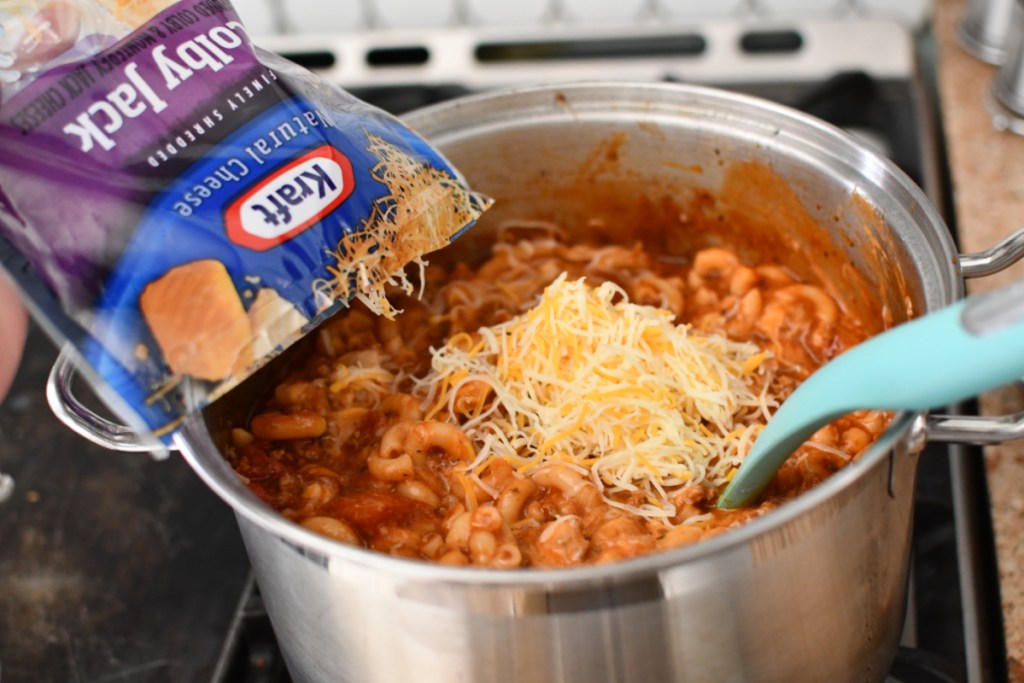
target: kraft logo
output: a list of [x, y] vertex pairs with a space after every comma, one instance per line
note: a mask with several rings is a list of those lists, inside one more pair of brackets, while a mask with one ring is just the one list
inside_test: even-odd
[[282, 166], [231, 204], [225, 211], [225, 223], [229, 239], [238, 245], [258, 251], [264, 251], [289, 240], [319, 221], [349, 197], [355, 188], [352, 165], [347, 157], [330, 145], [323, 145]]

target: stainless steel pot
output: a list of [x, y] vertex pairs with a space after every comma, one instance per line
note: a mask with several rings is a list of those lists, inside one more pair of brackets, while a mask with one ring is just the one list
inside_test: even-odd
[[[264, 600], [294, 680], [366, 683], [470, 681], [600, 683], [695, 681], [882, 681], [894, 656], [904, 616], [916, 457], [926, 439], [988, 442], [1021, 436], [1022, 416], [994, 419], [899, 415], [878, 444], [828, 481], [771, 514], [697, 545], [611, 565], [552, 571], [493, 571], [445, 567], [399, 559], [338, 544], [284, 520], [249, 492], [222, 457], [217, 445], [225, 426], [244, 416], [274, 370], [271, 366], [189, 421], [176, 440], [184, 456], [206, 483], [234, 508]], [[889, 324], [948, 304], [962, 295], [964, 276], [994, 272], [1022, 255], [1024, 233], [982, 254], [958, 255], [941, 219], [921, 191], [897, 169], [840, 131], [796, 112], [755, 99], [708, 89], [676, 85], [582, 84], [476, 96], [416, 112], [405, 118], [459, 166], [474, 187], [498, 199], [487, 219], [455, 243], [462, 257], [475, 251], [504, 221], [535, 217], [631, 235], [645, 214], [677, 211], [673, 197], [716, 197], [738, 164], [765, 168], [791, 188], [793, 198], [828, 231], [828, 247], [799, 256], [807, 267], [833, 268], [842, 282], [852, 265], [864, 274], [864, 288], [840, 293]], [[109, 446], [107, 426], [83, 414], [73, 396], [67, 357], [54, 368], [50, 389], [53, 406], [74, 429]], [[812, 247], [780, 225], [777, 231], [798, 250]], [[680, 235], [663, 235], [658, 248], [672, 249]], [[686, 239], [714, 240], [702, 230]], [[690, 221], [677, 215], [680, 232]]]

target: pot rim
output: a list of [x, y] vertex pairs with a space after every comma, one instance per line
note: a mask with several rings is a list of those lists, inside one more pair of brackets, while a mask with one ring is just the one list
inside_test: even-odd
[[[245, 485], [221, 454], [201, 413], [188, 417], [175, 439], [185, 459], [210, 488], [244, 518], [288, 544], [298, 545], [300, 551], [383, 571], [396, 578], [488, 588], [509, 587], [564, 589], [599, 583], [619, 583], [675, 566], [696, 563], [709, 557], [732, 552], [807, 513], [855, 485], [862, 476], [889, 457], [900, 457], [894, 446], [909, 433], [921, 413], [897, 412], [886, 431], [865, 453], [821, 483], [765, 515], [705, 541], [607, 564], [558, 569], [523, 568], [504, 570], [446, 566], [425, 561], [402, 558], [337, 542], [291, 522], [261, 501]], [[651, 103], [655, 94], [669, 92], [673, 98], [661, 113], [671, 114], [671, 107], [715, 103], [721, 122], [733, 120], [764, 129], [766, 135], [826, 149], [833, 158], [838, 144], [842, 163], [886, 186], [888, 193], [905, 192], [897, 201], [911, 200], [917, 222], [939, 228], [928, 234], [938, 263], [949, 267], [940, 274], [942, 292], [923, 292], [925, 310], [950, 303], [964, 294], [956, 252], [946, 225], [924, 192], [894, 163], [871, 150], [849, 133], [802, 112], [753, 96], [691, 84], [597, 81], [504, 89], [460, 98], [412, 111], [401, 118], [428, 140], [445, 131], [458, 135], [461, 126], [484, 123], [473, 113], [513, 97], [550, 114], [552, 98], [569, 93], [575, 99], [564, 107], [564, 116], [580, 116], [587, 108], [573, 109], [579, 100], [614, 89], [622, 104], [614, 113], [624, 115], [639, 109], [650, 114], [659, 111]], [[496, 126], [507, 113], [501, 106], [488, 110], [495, 115], [487, 124]], [[793, 124], [784, 129], [779, 123]]]

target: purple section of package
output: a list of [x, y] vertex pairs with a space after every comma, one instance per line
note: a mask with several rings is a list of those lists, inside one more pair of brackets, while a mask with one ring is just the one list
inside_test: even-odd
[[[98, 293], [90, 289], [112, 265], [151, 197], [173, 178], [173, 165], [165, 172], [152, 165], [181, 154], [176, 138], [196, 136], [195, 123], [210, 106], [262, 67], [231, 6], [216, 0], [176, 3], [131, 34], [100, 54], [47, 71], [3, 103], [0, 118], [0, 231], [30, 262], [63, 302], [86, 307]], [[200, 134], [212, 138], [217, 132], [206, 126]], [[142, 166], [146, 174], [133, 171]]]

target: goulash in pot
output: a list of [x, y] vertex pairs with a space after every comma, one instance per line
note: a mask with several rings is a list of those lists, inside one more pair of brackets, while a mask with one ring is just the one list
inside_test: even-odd
[[720, 511], [713, 504], [771, 414], [795, 386], [819, 366], [869, 335], [821, 289], [775, 264], [745, 263], [729, 248], [705, 248], [688, 260], [662, 259], [638, 246], [568, 244], [546, 235], [498, 243], [482, 266], [429, 267], [421, 296], [396, 296], [402, 314], [392, 321], [355, 306], [314, 332], [315, 348], [248, 423], [234, 428], [227, 458], [259, 497], [292, 521], [336, 540], [395, 555], [457, 565], [555, 568], [609, 562], [695, 542], [756, 517], [823, 480], [856, 457], [883, 432], [889, 414], [857, 412], [822, 429], [789, 459], [755, 508]]

